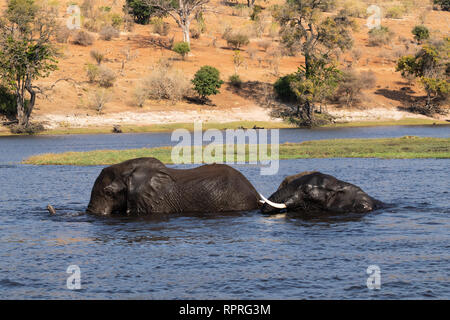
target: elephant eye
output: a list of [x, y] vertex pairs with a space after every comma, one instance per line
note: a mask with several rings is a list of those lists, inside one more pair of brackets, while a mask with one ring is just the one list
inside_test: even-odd
[[105, 194], [109, 196], [113, 196], [114, 194], [113, 190], [111, 190], [113, 189], [109, 187], [105, 187], [104, 190]]

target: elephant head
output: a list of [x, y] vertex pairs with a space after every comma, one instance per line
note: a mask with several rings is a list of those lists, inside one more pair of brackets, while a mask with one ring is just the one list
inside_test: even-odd
[[138, 168], [150, 169], [162, 168], [166, 167], [158, 160], [154, 158], [137, 158], [104, 168], [96, 180], [92, 189], [90, 201], [88, 205], [87, 212], [90, 213], [104, 215], [109, 215], [116, 212], [125, 212], [127, 208], [127, 196], [128, 192], [127, 187], [129, 180], [133, 173]]
[[166, 168], [153, 168], [151, 169], [143, 167], [137, 169], [128, 177], [126, 189], [127, 190], [126, 199], [127, 199], [126, 212], [129, 215], [139, 215], [151, 213], [168, 213], [178, 206], [177, 188], [174, 177], [169, 172]]
[[319, 172], [312, 172], [314, 173], [299, 174], [298, 177], [287, 177], [280, 186], [280, 188], [266, 200], [261, 210], [263, 213], [272, 214], [277, 213], [284, 209], [295, 212], [308, 213], [322, 213], [326, 212], [333, 213], [360, 212], [367, 212], [376, 209], [381, 203], [368, 195], [360, 188], [347, 182], [341, 181], [329, 175], [323, 174]]

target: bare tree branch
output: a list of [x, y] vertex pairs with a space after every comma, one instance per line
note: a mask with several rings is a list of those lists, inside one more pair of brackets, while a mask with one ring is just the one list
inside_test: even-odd
[[183, 36], [183, 41], [190, 43], [190, 37], [189, 30], [192, 19], [199, 10], [203, 10], [203, 6], [211, 0], [178, 0], [177, 5], [174, 5], [174, 2], [170, 0], [144, 0], [147, 5], [157, 8], [166, 14], [171, 16], [182, 30]]

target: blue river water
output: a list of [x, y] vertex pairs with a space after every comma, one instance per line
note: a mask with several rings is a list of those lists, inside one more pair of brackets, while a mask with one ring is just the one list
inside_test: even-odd
[[[272, 176], [262, 176], [258, 166], [235, 165], [250, 181], [258, 191], [268, 196], [275, 191], [285, 176], [307, 170], [319, 170], [360, 186], [369, 194], [392, 205], [388, 208], [365, 215], [340, 216], [305, 220], [284, 215], [268, 217], [256, 212], [216, 216], [177, 216], [162, 218], [100, 218], [83, 214], [89, 199], [91, 187], [103, 166], [78, 167], [74, 166], [36, 166], [20, 164], [22, 159], [37, 153], [107, 149], [121, 149], [170, 145], [170, 134], [79, 135], [63, 136], [0, 137], [0, 298], [9, 299], [267, 299], [450, 299], [450, 202], [449, 198], [450, 161], [446, 159], [385, 160], [379, 159], [305, 159], [281, 161], [279, 172]], [[395, 137], [408, 135], [450, 137], [450, 126], [407, 126], [363, 128], [303, 130], [280, 130], [280, 142], [294, 142], [315, 139], [369, 137]], [[69, 290], [66, 285], [68, 265], [78, 265], [81, 271], [81, 290]], [[371, 265], [377, 265], [381, 271], [381, 289], [368, 290], [366, 269]], [[55, 206], [58, 214], [50, 216], [45, 208], [49, 202]]]

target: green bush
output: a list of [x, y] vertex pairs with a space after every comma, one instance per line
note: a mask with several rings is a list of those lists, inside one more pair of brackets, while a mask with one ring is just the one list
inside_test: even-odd
[[200, 96], [204, 101], [209, 96], [219, 93], [219, 89], [223, 83], [223, 82], [220, 78], [219, 70], [211, 66], [202, 66], [196, 73], [192, 82], [194, 85], [194, 89]]
[[230, 85], [231, 85], [236, 88], [241, 88], [242, 86], [242, 81], [239, 76], [240, 75], [234, 74], [229, 77], [229, 81]]
[[124, 6], [123, 10], [128, 14], [132, 15], [136, 23], [145, 25], [149, 23], [152, 16], [161, 16], [162, 12], [155, 7], [148, 4], [143, 0], [126, 0], [126, 4]]
[[174, 45], [172, 49], [175, 52], [181, 55], [183, 60], [184, 60], [186, 55], [190, 52], [190, 47], [189, 43], [185, 42], [179, 42], [175, 44]]
[[434, 4], [437, 5], [439, 5], [441, 8], [441, 10], [446, 11], [450, 11], [450, 0], [434, 0]]
[[277, 96], [281, 101], [288, 102], [295, 102], [297, 98], [291, 87], [291, 82], [295, 81], [296, 79], [296, 75], [294, 74], [289, 74], [287, 75], [279, 78], [274, 84], [274, 89]]
[[91, 64], [89, 63], [86, 68], [88, 79], [90, 83], [93, 83], [97, 81], [99, 74], [99, 68], [97, 65]]
[[429, 39], [430, 35], [428, 28], [422, 25], [416, 25], [412, 30], [412, 34], [413, 34], [415, 39], [419, 42], [421, 42], [424, 40]]
[[3, 86], [0, 86], [0, 113], [9, 116], [15, 115], [17, 112], [16, 95], [13, 93], [7, 88]]

